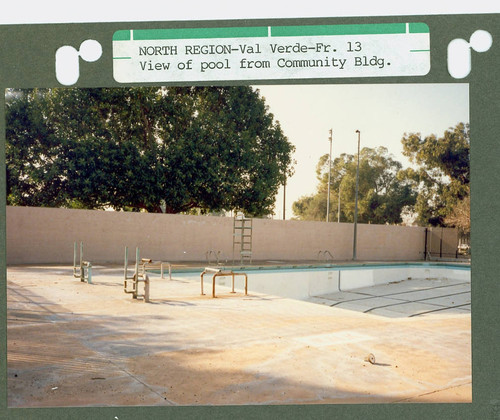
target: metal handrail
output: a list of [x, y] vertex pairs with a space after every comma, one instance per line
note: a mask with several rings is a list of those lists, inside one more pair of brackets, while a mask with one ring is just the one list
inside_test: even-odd
[[246, 273], [238, 273], [231, 270], [224, 270], [220, 268], [206, 267], [200, 275], [201, 291], [201, 295], [205, 295], [203, 288], [203, 276], [208, 272], [213, 272], [214, 274], [212, 280], [213, 280], [212, 289], [212, 297], [215, 298], [215, 281], [216, 277], [221, 276], [232, 276], [232, 288], [231, 293], [235, 293], [234, 286], [235, 288], [235, 276], [241, 275], [245, 277], [245, 295], [249, 294], [248, 293], [248, 277]]
[[[139, 297], [143, 297], [146, 304], [150, 301], [150, 280], [144, 267], [145, 263], [143, 262], [142, 268], [142, 272], [139, 272], [139, 249], [140, 248], [136, 247], [136, 260], [135, 264], [134, 273], [130, 278], [128, 275], [128, 247], [125, 247], [124, 275], [124, 292], [127, 293], [132, 294], [133, 299], [137, 299]], [[140, 295], [138, 292], [138, 283], [144, 282], [144, 294]], [[133, 280], [131, 282], [132, 284], [131, 289], [128, 288], [129, 284], [128, 285], [129, 280]]]
[[83, 261], [83, 242], [80, 242], [80, 262], [79, 266], [76, 265], [77, 243], [78, 242], [74, 242], [74, 256], [73, 273], [73, 277], [80, 278], [80, 282], [86, 282], [92, 285], [92, 264], [88, 261]]
[[157, 261], [153, 261], [150, 259], [143, 259], [145, 258], [141, 259], [142, 265], [142, 271], [144, 275], [147, 271], [149, 271], [154, 270], [159, 268], [160, 270], [161, 278], [164, 279], [164, 267], [168, 267], [169, 276], [169, 280], [172, 280], [172, 264], [169, 262]]
[[[210, 255], [211, 257], [212, 253], [215, 257], [216, 263], [219, 267], [220, 266], [222, 265], [221, 258], [222, 251], [218, 250], [219, 251], [211, 250], [210, 250], [205, 253], [207, 264], [210, 265], [211, 263]], [[227, 264], [227, 258], [226, 256], [225, 261]]]
[[[318, 250], [317, 259], [319, 261], [327, 261], [327, 253], [330, 257], [329, 260], [333, 262], [334, 258], [332, 254], [329, 250], [323, 250], [325, 251], [320, 250], [319, 252]], [[321, 255], [323, 255], [323, 257], [321, 260]]]

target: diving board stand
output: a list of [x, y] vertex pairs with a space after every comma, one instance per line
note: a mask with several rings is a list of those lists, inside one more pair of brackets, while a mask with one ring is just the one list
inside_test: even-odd
[[245, 295], [249, 294], [248, 293], [248, 278], [246, 273], [241, 273], [235, 272], [231, 270], [225, 270], [219, 267], [206, 267], [200, 275], [201, 291], [201, 295], [204, 295], [203, 282], [203, 278], [205, 274], [209, 273], [213, 273], [212, 282], [212, 297], [214, 298], [216, 297], [215, 292], [215, 281], [216, 277], [232, 276], [232, 288], [231, 293], [235, 293], [234, 287], [235, 281], [235, 276], [245, 276]]

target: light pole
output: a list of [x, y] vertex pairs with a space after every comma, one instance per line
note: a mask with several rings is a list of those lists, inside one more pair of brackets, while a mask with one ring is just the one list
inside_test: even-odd
[[356, 257], [357, 245], [357, 223], [358, 205], [358, 201], [359, 179], [359, 170], [360, 148], [360, 130], [355, 130], [358, 135], [358, 149], [357, 160], [356, 179], [355, 200], [354, 223], [353, 246], [353, 260], [356, 260], [357, 256]]
[[285, 220], [285, 215], [286, 197], [286, 175], [285, 177], [283, 187], [284, 187], [283, 192], [283, 220]]
[[340, 206], [341, 204], [340, 200], [341, 186], [341, 182], [339, 182], [338, 200], [338, 221], [336, 222], [340, 223], [340, 211], [341, 207]]
[[328, 160], [329, 168], [328, 178], [327, 199], [327, 207], [326, 218], [326, 222], [329, 222], [329, 216], [330, 200], [330, 196], [331, 166], [332, 143], [332, 129], [330, 129], [329, 132], [329, 140], [330, 144], [329, 161]]

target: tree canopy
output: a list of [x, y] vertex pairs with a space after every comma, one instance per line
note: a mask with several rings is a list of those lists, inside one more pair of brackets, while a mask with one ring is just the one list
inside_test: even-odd
[[[373, 148], [363, 148], [360, 153], [359, 177], [358, 212], [358, 221], [362, 223], [401, 223], [402, 209], [415, 203], [415, 195], [410, 186], [405, 180], [401, 180], [396, 176], [402, 167], [401, 163], [393, 159], [385, 147]], [[329, 220], [338, 220], [338, 200], [340, 194], [340, 222], [353, 222], [354, 218], [357, 155], [343, 154], [332, 161], [331, 172], [330, 210]], [[326, 154], [321, 157], [317, 166], [317, 176], [319, 184], [316, 194], [301, 198], [293, 204], [293, 212], [302, 220], [325, 220], [327, 204], [328, 172], [329, 156]]]
[[470, 145], [469, 124], [460, 123], [446, 131], [442, 137], [431, 135], [423, 138], [420, 133], [405, 134], [402, 140], [404, 154], [409, 157], [411, 162], [417, 165], [417, 169], [410, 168], [400, 173], [400, 178], [408, 180], [418, 194], [414, 210], [418, 213], [418, 222], [423, 225], [442, 226], [456, 226], [466, 231], [470, 229], [470, 202], [469, 198], [470, 168]]
[[[442, 138], [435, 135], [422, 137], [420, 133], [405, 134], [402, 139], [403, 154], [409, 157], [414, 166], [403, 170], [402, 165], [393, 159], [386, 148], [380, 147], [374, 149], [364, 148], [360, 154], [358, 215], [358, 221], [366, 223], [401, 223], [402, 213], [412, 213], [417, 215], [417, 223], [423, 226], [447, 226], [456, 227], [465, 232], [470, 231], [470, 140], [468, 124], [460, 123], [444, 132]], [[355, 195], [356, 156], [343, 154], [332, 162], [331, 171], [330, 220], [338, 219], [338, 202], [340, 194], [340, 221], [353, 222]], [[327, 203], [328, 171], [329, 155], [323, 155], [317, 164], [317, 176], [319, 184], [316, 194], [301, 198], [293, 204], [293, 211], [300, 220], [325, 220]]]
[[160, 212], [162, 205], [167, 213], [201, 211], [239, 210], [254, 216], [271, 214], [278, 187], [293, 173], [291, 157], [294, 147], [287, 139], [257, 90], [247, 87], [140, 87], [142, 88], [56, 89], [9, 90], [6, 97], [6, 144], [8, 204], [38, 206], [129, 209], [144, 209], [150, 212]]

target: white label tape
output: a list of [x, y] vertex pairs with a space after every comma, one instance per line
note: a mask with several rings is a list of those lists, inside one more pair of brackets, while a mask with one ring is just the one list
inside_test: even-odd
[[379, 77], [398, 76], [416, 76], [428, 74], [430, 67], [430, 36], [428, 26], [424, 23], [391, 23], [385, 24], [291, 26], [261, 27], [165, 29], [153, 30], [121, 30], [114, 33], [113, 40], [113, 74], [116, 81], [121, 83], [158, 82], [235, 81], [331, 78]]

